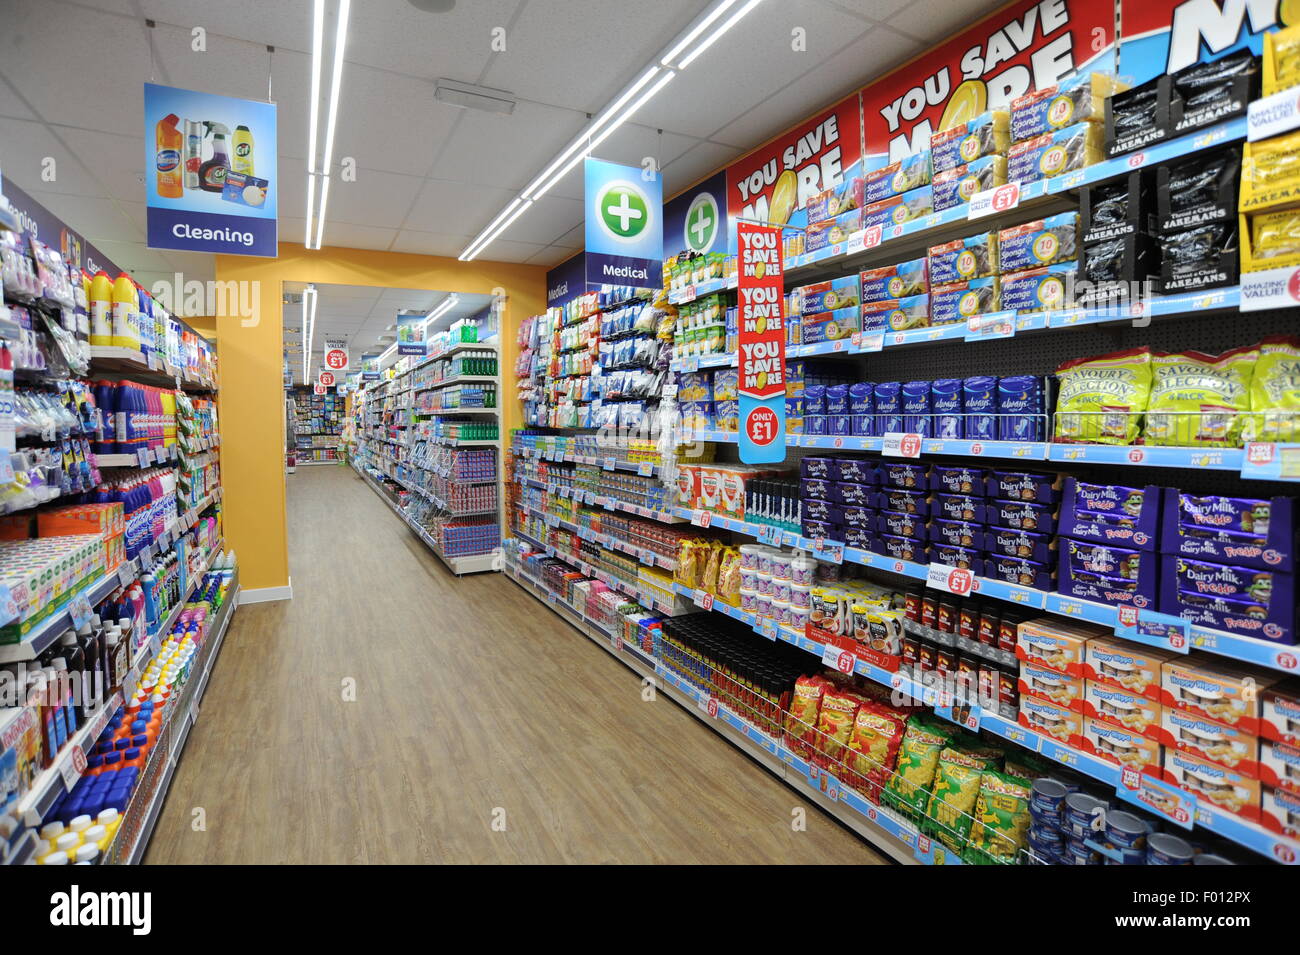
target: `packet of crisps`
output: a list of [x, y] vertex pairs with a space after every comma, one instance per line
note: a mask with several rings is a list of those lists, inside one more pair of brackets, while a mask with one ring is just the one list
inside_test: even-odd
[[1300, 338], [1285, 336], [1271, 336], [1264, 339], [1257, 345], [1258, 355], [1250, 385], [1250, 413], [1244, 418], [1243, 441], [1280, 442], [1300, 442]]
[[1149, 349], [1144, 346], [1101, 356], [1067, 361], [1057, 368], [1059, 390], [1056, 417], [1055, 437], [1059, 441], [1126, 445], [1134, 443], [1141, 432], [1142, 415], [1146, 412], [1151, 386], [1151, 355]]
[[994, 771], [982, 773], [979, 793], [976, 800], [966, 860], [974, 864], [1008, 864], [1017, 862], [1020, 851], [1026, 846], [1029, 823], [1029, 801], [1031, 793], [1031, 783], [1025, 779]]
[[899, 753], [895, 774], [891, 776], [884, 793], [886, 803], [915, 818], [922, 814], [928, 804], [930, 791], [941, 752], [952, 737], [947, 730], [920, 717], [913, 717], [908, 724]]
[[956, 761], [945, 758], [953, 750], [944, 750], [939, 760], [926, 813], [927, 821], [926, 828], [950, 849], [959, 853], [965, 845], [974, 819], [973, 812], [981, 786], [981, 770], [968, 764], [966, 760]]
[[1190, 447], [1240, 447], [1245, 412], [1250, 410], [1250, 385], [1258, 353], [1256, 346], [1246, 346], [1215, 356], [1194, 352], [1152, 355], [1151, 364], [1152, 382], [1144, 429], [1146, 443], [1152, 445]]

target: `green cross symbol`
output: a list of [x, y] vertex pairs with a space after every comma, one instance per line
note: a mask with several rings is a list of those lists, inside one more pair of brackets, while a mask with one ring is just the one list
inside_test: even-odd
[[701, 251], [708, 248], [712, 243], [716, 234], [719, 216], [716, 205], [709, 194], [702, 194], [693, 204], [689, 212], [686, 226], [688, 247], [693, 251]]
[[623, 238], [631, 238], [641, 233], [646, 227], [648, 223], [647, 205], [644, 197], [630, 187], [622, 185], [612, 185], [601, 197], [599, 205], [600, 214], [605, 227], [616, 236]]

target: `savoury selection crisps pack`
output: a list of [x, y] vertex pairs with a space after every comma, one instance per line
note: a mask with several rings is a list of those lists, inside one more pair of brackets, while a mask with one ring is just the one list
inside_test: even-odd
[[1191, 447], [1239, 447], [1245, 412], [1250, 411], [1250, 386], [1258, 353], [1254, 346], [1236, 348], [1216, 357], [1192, 351], [1169, 354], [1157, 353], [1152, 356], [1151, 367], [1152, 381], [1145, 423], [1145, 442], [1152, 445]]
[[1244, 441], [1285, 442], [1300, 441], [1300, 339], [1286, 336], [1271, 336], [1262, 340], [1257, 347], [1258, 355], [1250, 385], [1250, 414], [1246, 416], [1242, 436]]
[[913, 817], [923, 814], [928, 804], [930, 791], [941, 752], [948, 744], [952, 734], [945, 728], [918, 716], [909, 721], [898, 756], [896, 772], [890, 779], [884, 794], [886, 803]]
[[982, 773], [979, 793], [975, 803], [974, 820], [971, 828], [967, 861], [979, 864], [995, 864], [1014, 863], [1021, 849], [1025, 847], [1030, 818], [1029, 814], [1030, 782], [1025, 779], [994, 771]]
[[1126, 445], [1134, 443], [1141, 431], [1142, 416], [1146, 412], [1151, 386], [1151, 354], [1146, 346], [1092, 358], [1074, 359], [1057, 368], [1059, 388], [1055, 437], [1063, 441]]

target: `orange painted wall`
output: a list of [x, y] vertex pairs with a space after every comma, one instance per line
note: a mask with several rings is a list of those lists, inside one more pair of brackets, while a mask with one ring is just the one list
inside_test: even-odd
[[281, 587], [289, 583], [284, 470], [285, 417], [284, 413], [282, 282], [303, 282], [492, 294], [499, 288], [507, 295], [501, 330], [502, 437], [520, 425], [520, 407], [513, 397], [513, 370], [517, 355], [516, 334], [520, 320], [545, 308], [545, 271], [543, 267], [479, 261], [466, 263], [452, 258], [340, 248], [307, 251], [300, 245], [280, 244], [278, 259], [216, 255], [216, 280], [260, 282], [258, 321], [248, 324], [238, 316], [216, 316], [216, 330], [219, 343], [220, 391], [219, 406], [227, 545], [238, 552], [242, 587], [253, 589]]

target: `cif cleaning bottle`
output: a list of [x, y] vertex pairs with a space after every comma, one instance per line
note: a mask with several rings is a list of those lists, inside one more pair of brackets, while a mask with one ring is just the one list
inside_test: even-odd
[[213, 141], [213, 150], [212, 157], [201, 165], [199, 172], [199, 186], [202, 191], [219, 193], [223, 191], [226, 177], [230, 164], [227, 148], [227, 139], [230, 133], [229, 128], [223, 124], [209, 121], [204, 121]]
[[231, 164], [233, 171], [251, 176], [254, 175], [254, 144], [252, 134], [247, 126], [241, 125], [236, 127], [233, 139], [233, 156]]
[[183, 137], [177, 125], [181, 120], [174, 114], [169, 114], [156, 125], [156, 161], [157, 191], [159, 196], [165, 198], [179, 198], [183, 195], [182, 164], [182, 153]]

